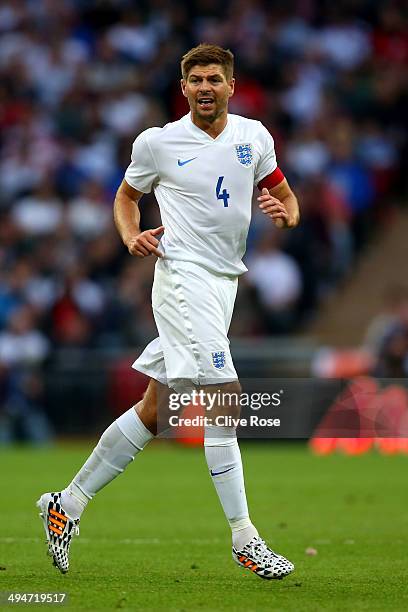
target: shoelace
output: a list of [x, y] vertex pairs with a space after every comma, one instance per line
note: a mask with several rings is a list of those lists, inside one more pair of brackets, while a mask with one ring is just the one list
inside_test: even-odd
[[[79, 536], [80, 531], [79, 524], [73, 521], [71, 521], [74, 525], [73, 529], [70, 534], [71, 537], [69, 538], [68, 542], [70, 543], [71, 540], [74, 535], [77, 536]], [[72, 519], [67, 519], [70, 520]]]
[[264, 540], [258, 539], [253, 543], [251, 542], [247, 545], [252, 556], [257, 562], [263, 565], [270, 561], [280, 557], [275, 552], [268, 548]]

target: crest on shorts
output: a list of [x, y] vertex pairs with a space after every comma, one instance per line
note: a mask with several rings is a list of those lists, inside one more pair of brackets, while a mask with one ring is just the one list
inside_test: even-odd
[[216, 369], [220, 369], [224, 368], [225, 364], [225, 351], [219, 351], [217, 352], [212, 352], [212, 362], [214, 366]]
[[253, 156], [251, 144], [247, 143], [248, 144], [241, 144], [235, 145], [236, 154], [239, 162], [245, 166], [250, 166], [253, 160]]

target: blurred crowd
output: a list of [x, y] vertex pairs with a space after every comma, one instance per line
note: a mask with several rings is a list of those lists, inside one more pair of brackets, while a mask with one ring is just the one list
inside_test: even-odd
[[[393, 204], [406, 195], [407, 155], [406, 131], [408, 36], [406, 3], [396, 0], [289, 0], [285, 1], [197, 0], [175, 4], [169, 0], [3, 0], [0, 8], [0, 398], [5, 398], [9, 414], [24, 414], [27, 402], [40, 407], [42, 389], [34, 370], [42, 367], [55, 348], [124, 347], [142, 346], [156, 333], [150, 305], [153, 259], [132, 260], [118, 238], [112, 222], [112, 200], [130, 159], [131, 143], [143, 129], [177, 119], [189, 110], [179, 88], [181, 55], [202, 40], [230, 48], [235, 53], [236, 92], [229, 111], [262, 120], [274, 137], [279, 164], [300, 198], [303, 223], [291, 232], [277, 232], [254, 205], [254, 216], [248, 239], [248, 274], [242, 277], [231, 335], [291, 334], [311, 319], [320, 300], [348, 274], [365, 243], [389, 220]], [[141, 203], [143, 229], [159, 225], [158, 209], [152, 194]]]
[[383, 297], [383, 308], [370, 323], [366, 331], [364, 346], [374, 358], [375, 362], [373, 374], [381, 378], [407, 379], [408, 375], [408, 286], [398, 285], [388, 287]]

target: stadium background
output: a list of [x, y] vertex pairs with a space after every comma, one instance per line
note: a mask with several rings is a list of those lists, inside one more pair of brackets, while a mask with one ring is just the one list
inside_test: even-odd
[[[282, 3], [203, 0], [174, 6], [165, 0], [150, 2], [100, 1], [18, 1], [1, 3], [0, 18], [1, 155], [0, 160], [0, 348], [3, 437], [23, 436], [38, 439], [47, 436], [44, 412], [51, 428], [58, 433], [94, 433], [109, 417], [109, 410], [123, 410], [129, 398], [116, 392], [136, 379], [128, 367], [134, 355], [156, 334], [149, 301], [154, 259], [132, 260], [118, 238], [112, 222], [112, 200], [128, 163], [132, 141], [141, 130], [179, 118], [188, 110], [179, 90], [179, 56], [202, 39], [232, 48], [236, 56], [237, 91], [231, 102], [231, 111], [262, 120], [274, 136], [279, 163], [298, 194], [302, 209], [302, 224], [292, 232], [275, 232], [256, 208], [248, 240], [248, 273], [242, 278], [231, 330], [239, 376], [308, 375], [321, 339], [314, 331], [323, 304], [337, 299], [354, 274], [370, 243], [377, 241], [394, 225], [406, 193], [406, 70], [408, 51], [405, 11], [399, 2], [359, 0], [339, 3], [304, 1]], [[362, 341], [375, 300], [363, 293], [351, 298], [349, 321], [337, 320], [344, 308], [332, 308], [327, 343], [357, 345]], [[374, 274], [384, 276], [385, 308], [397, 310], [404, 300], [403, 289], [389, 282], [390, 267], [384, 263]], [[142, 202], [143, 228], [159, 225], [158, 207], [150, 195]], [[353, 328], [354, 310], [363, 310], [363, 324]], [[376, 331], [375, 351], [384, 349]], [[362, 278], [359, 285], [372, 283], [372, 278]]]
[[[112, 219], [112, 200], [128, 164], [132, 141], [143, 129], [177, 119], [188, 111], [179, 89], [179, 59], [186, 50], [203, 40], [231, 48], [235, 55], [236, 92], [229, 111], [261, 120], [274, 136], [279, 164], [299, 197], [303, 220], [293, 232], [276, 232], [255, 207], [245, 260], [250, 270], [241, 280], [231, 332], [233, 354], [240, 377], [320, 377], [370, 375], [403, 380], [408, 370], [408, 314], [405, 270], [407, 223], [407, 146], [406, 131], [408, 40], [406, 3], [396, 0], [289, 0], [285, 2], [197, 0], [191, 2], [104, 0], [3, 0], [0, 7], [0, 434], [3, 463], [36, 496], [38, 488], [24, 480], [26, 461], [39, 471], [44, 462], [61, 461], [67, 479], [78, 466], [103, 428], [142, 393], [144, 381], [128, 368], [138, 352], [156, 334], [149, 301], [154, 259], [132, 260], [118, 238]], [[296, 473], [296, 461], [310, 461], [299, 447], [280, 451], [263, 444], [246, 451], [261, 467], [273, 451]], [[386, 486], [388, 458], [380, 457], [352, 469], [371, 487]], [[146, 196], [141, 204], [143, 229], [160, 224], [154, 196]], [[313, 464], [323, 486], [328, 487], [327, 465]], [[66, 442], [84, 438], [81, 450], [64, 450]], [[23, 441], [49, 448], [37, 451], [13, 446]], [[403, 463], [389, 464], [397, 487]], [[48, 476], [51, 488], [56, 485], [57, 471]], [[384, 477], [371, 482], [373, 468]], [[181, 463], [178, 453], [192, 450], [168, 450]], [[329, 464], [334, 473], [343, 469], [340, 464]], [[256, 469], [248, 467], [252, 479], [256, 481]], [[208, 489], [209, 504], [215, 501]]]

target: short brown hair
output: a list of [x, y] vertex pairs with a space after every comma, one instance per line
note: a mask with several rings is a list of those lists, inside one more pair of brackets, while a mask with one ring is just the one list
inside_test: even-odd
[[219, 46], [206, 43], [202, 43], [196, 47], [191, 49], [182, 57], [181, 66], [182, 77], [186, 80], [191, 69], [194, 65], [206, 66], [210, 64], [219, 64], [222, 68], [227, 81], [231, 80], [233, 75], [234, 59], [234, 55], [229, 49], [225, 49]]

